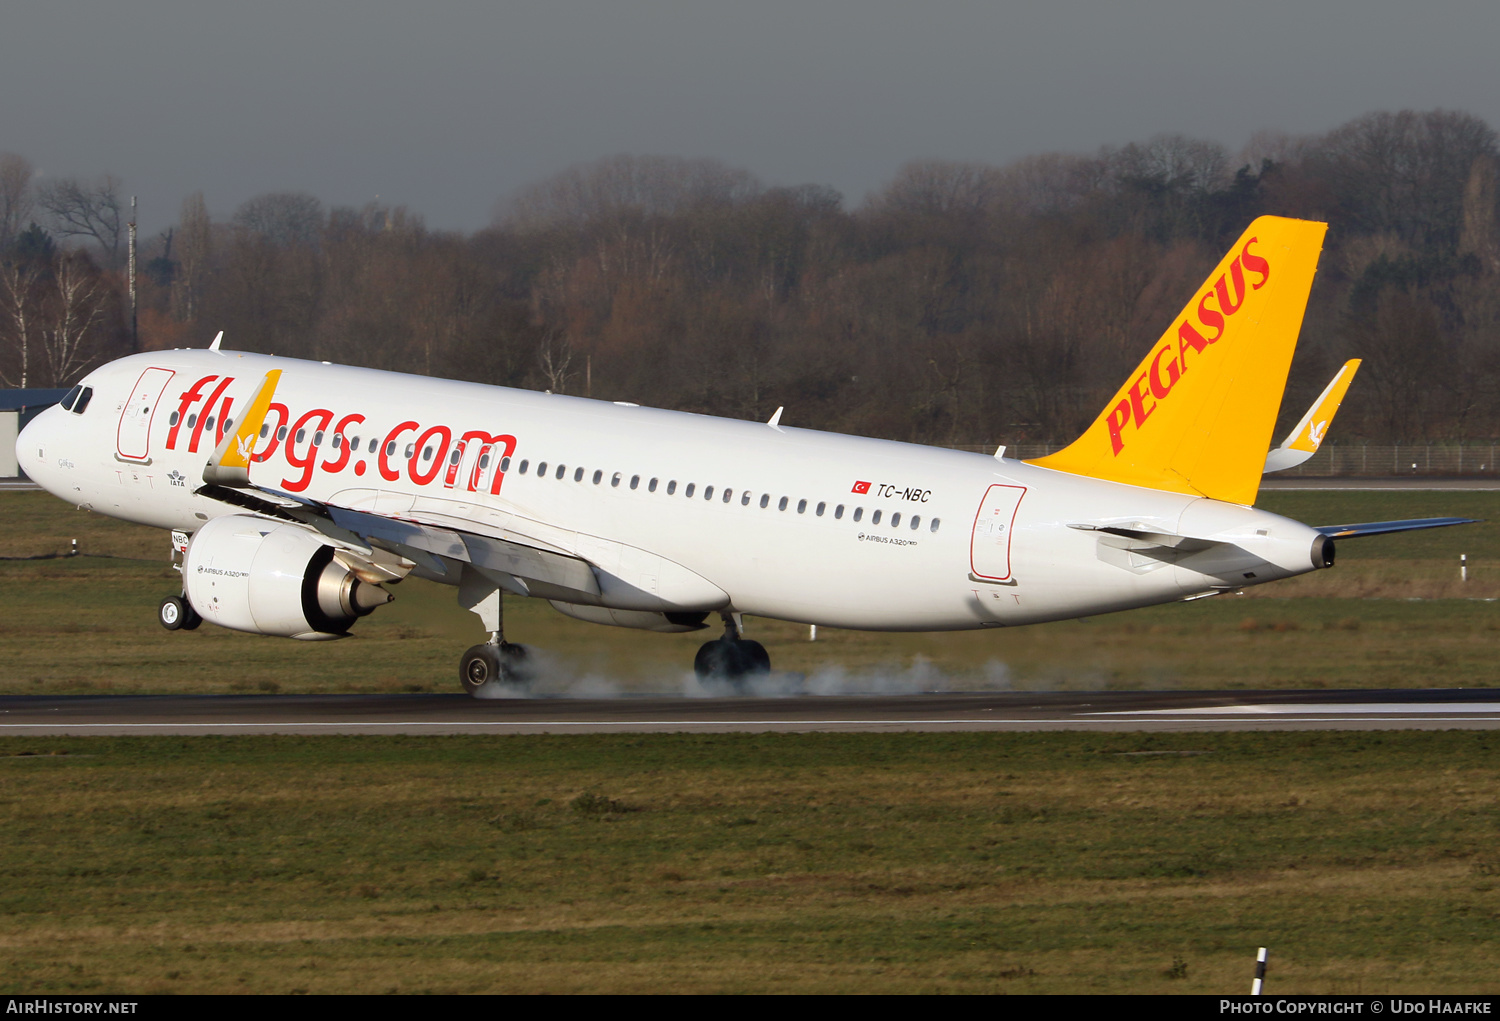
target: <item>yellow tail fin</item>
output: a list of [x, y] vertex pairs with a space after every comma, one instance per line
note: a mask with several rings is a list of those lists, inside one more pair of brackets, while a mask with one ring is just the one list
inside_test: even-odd
[[1327, 224], [1266, 216], [1254, 221], [1091, 426], [1069, 447], [1029, 463], [1079, 475], [1244, 504], [1254, 503]]

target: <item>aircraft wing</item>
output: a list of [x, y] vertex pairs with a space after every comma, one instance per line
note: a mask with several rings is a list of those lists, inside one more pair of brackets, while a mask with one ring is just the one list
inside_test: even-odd
[[[249, 403], [248, 411], [232, 432], [226, 434], [204, 469], [203, 482], [196, 493], [246, 510], [310, 527], [345, 547], [372, 572], [401, 577], [415, 564], [440, 577], [451, 575], [450, 561], [473, 565], [502, 587], [520, 595], [534, 595], [566, 601], [596, 601], [601, 589], [592, 565], [582, 558], [480, 531], [449, 527], [320, 502], [249, 482], [248, 470], [280, 371], [275, 369], [267, 375]], [[377, 549], [408, 562], [392, 565], [390, 556], [376, 556]]]
[[1437, 518], [1411, 519], [1355, 524], [1315, 526], [1317, 531], [1331, 538], [1348, 538], [1450, 526], [1477, 522], [1482, 519], [1468, 519], [1456, 517], [1441, 517]]
[[1360, 358], [1347, 361], [1279, 447], [1270, 450], [1265, 463], [1264, 473], [1286, 470], [1302, 464], [1316, 453], [1361, 363]]

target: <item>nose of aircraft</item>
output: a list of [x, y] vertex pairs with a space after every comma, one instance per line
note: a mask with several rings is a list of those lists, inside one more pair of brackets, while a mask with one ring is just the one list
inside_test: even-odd
[[59, 407], [51, 407], [35, 416], [17, 435], [15, 450], [17, 462], [21, 469], [30, 479], [49, 491], [55, 493], [56, 471], [48, 466], [59, 456], [54, 440], [59, 416], [66, 414]]

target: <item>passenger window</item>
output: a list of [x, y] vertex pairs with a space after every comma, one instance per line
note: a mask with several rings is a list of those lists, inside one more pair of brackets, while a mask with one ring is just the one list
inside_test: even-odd
[[707, 486], [704, 491], [704, 498], [706, 501], [712, 499], [714, 491], [714, 486]]
[[939, 530], [940, 523], [940, 519], [934, 518], [931, 522], [929, 528], [930, 532], [935, 533]]
[[196, 412], [188, 415], [186, 425], [190, 428], [195, 427], [197, 418]]
[[[263, 423], [259, 433], [260, 438], [264, 439], [270, 434], [270, 427], [269, 423]], [[176, 413], [174, 412], [173, 418], [176, 419]], [[175, 420], [174, 422], [171, 424], [175, 424]]]
[[872, 524], [878, 525], [881, 521], [882, 515], [882, 511], [878, 509], [872, 513]]
[[[205, 429], [208, 431], [212, 431], [215, 423], [215, 418], [210, 415], [205, 424]], [[300, 439], [300, 432], [299, 434], [299, 441]]]
[[676, 490], [677, 484], [676, 480], [672, 480], [668, 482], [666, 491], [668, 495], [674, 495]]
[[915, 531], [919, 528], [921, 519], [919, 515], [913, 515], [911, 519], [910, 528]]
[[[461, 459], [463, 453], [461, 448], [456, 447], [450, 455], [449, 462], [450, 465], [458, 465]], [[487, 466], [488, 455], [486, 455], [482, 459], [487, 463], [481, 467]], [[335, 438], [335, 448], [337, 448], [337, 435]]]
[[434, 447], [428, 446], [423, 449], [422, 458], [424, 461], [433, 459]]
[[537, 477], [545, 477], [547, 472], [547, 462], [539, 462], [536, 472]]
[[817, 516], [823, 516], [826, 508], [826, 502], [818, 502], [815, 512]]
[[[415, 444], [408, 444], [405, 449], [405, 457], [409, 460], [415, 455]], [[299, 443], [302, 437], [302, 432], [300, 429], [297, 436]]]
[[511, 458], [507, 456], [502, 458], [500, 462], [500, 473], [508, 473], [511, 463]]
[[695, 483], [688, 483], [685, 489], [685, 498], [689, 498], [693, 497], [695, 490]]
[[784, 496], [779, 499], [778, 508], [781, 511], [786, 511], [788, 504], [788, 497]]
[[748, 490], [742, 492], [741, 501], [742, 506], [748, 506], [751, 499], [751, 494]]
[[376, 452], [378, 444], [378, 440], [372, 437], [372, 438], [369, 442], [368, 453], [373, 454]]
[[630, 489], [635, 490], [638, 488], [641, 478], [638, 474], [631, 477], [630, 485]]
[[[180, 416], [178, 411], [173, 411], [169, 417], [169, 426], [176, 426], [179, 420]], [[263, 438], [265, 434], [265, 430], [269, 427], [264, 425], [262, 434]], [[67, 410], [71, 410], [70, 406]]]
[[863, 513], [863, 507], [856, 507], [852, 516], [852, 521], [858, 522], [862, 519]]
[[611, 487], [618, 487], [623, 477], [621, 473], [616, 472], [611, 475]]
[[[341, 448], [343, 444], [343, 438], [342, 434], [336, 432], [332, 437], [331, 442], [334, 449], [336, 450]], [[229, 428], [227, 424], [225, 428]]]
[[722, 502], [726, 504], [730, 504], [733, 493], [732, 489], [727, 488], [723, 490]]
[[[296, 432], [295, 439], [297, 443], [301, 443], [305, 440], [306, 430], [304, 429], [300, 429]], [[205, 424], [205, 428], [211, 428], [212, 418], [210, 418]], [[410, 457], [410, 449], [408, 455]]]
[[801, 514], [804, 513], [807, 507], [807, 499], [800, 499], [797, 506], [797, 513]]
[[834, 516], [836, 520], [842, 519], [844, 511], [844, 505], [836, 505]]
[[555, 473], [555, 477], [558, 481], [564, 479], [566, 472], [566, 465], [559, 464], [556, 469]]
[[[394, 456], [396, 451], [396, 444], [393, 440], [386, 444], [385, 453], [387, 457]], [[278, 431], [278, 440], [285, 439], [285, 427], [283, 426]]]
[[899, 527], [901, 518], [901, 512], [896, 512], [892, 514], [891, 522], [891, 526], [895, 528]]
[[592, 483], [597, 486], [602, 482], [603, 475], [602, 470], [595, 470], [592, 477]]
[[769, 504], [769, 494], [762, 494], [760, 499], [759, 506], [763, 509], [767, 508]]
[[529, 460], [523, 459], [520, 463], [518, 470], [519, 474], [523, 475], [527, 474], [529, 464]]
[[[313, 442], [315, 446], [320, 446], [323, 440], [324, 434], [322, 430], [319, 430], [314, 434], [314, 438]], [[225, 428], [228, 429], [231, 423], [226, 419]]]
[[652, 478], [648, 484], [648, 491], [653, 493], [657, 490], [658, 484], [658, 478]]
[[574, 482], [581, 482], [584, 476], [585, 470], [580, 467], [575, 470], [574, 477]]

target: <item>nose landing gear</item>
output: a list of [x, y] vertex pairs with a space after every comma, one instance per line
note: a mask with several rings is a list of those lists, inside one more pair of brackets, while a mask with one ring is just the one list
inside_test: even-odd
[[738, 615], [724, 611], [721, 615], [725, 625], [723, 638], [708, 642], [701, 646], [695, 658], [694, 669], [699, 680], [727, 681], [737, 687], [743, 687], [749, 677], [769, 674], [771, 667], [770, 658], [762, 643], [740, 637]]
[[202, 618], [184, 596], [168, 596], [161, 601], [158, 608], [158, 621], [168, 631], [184, 630], [195, 630], [202, 622]]

